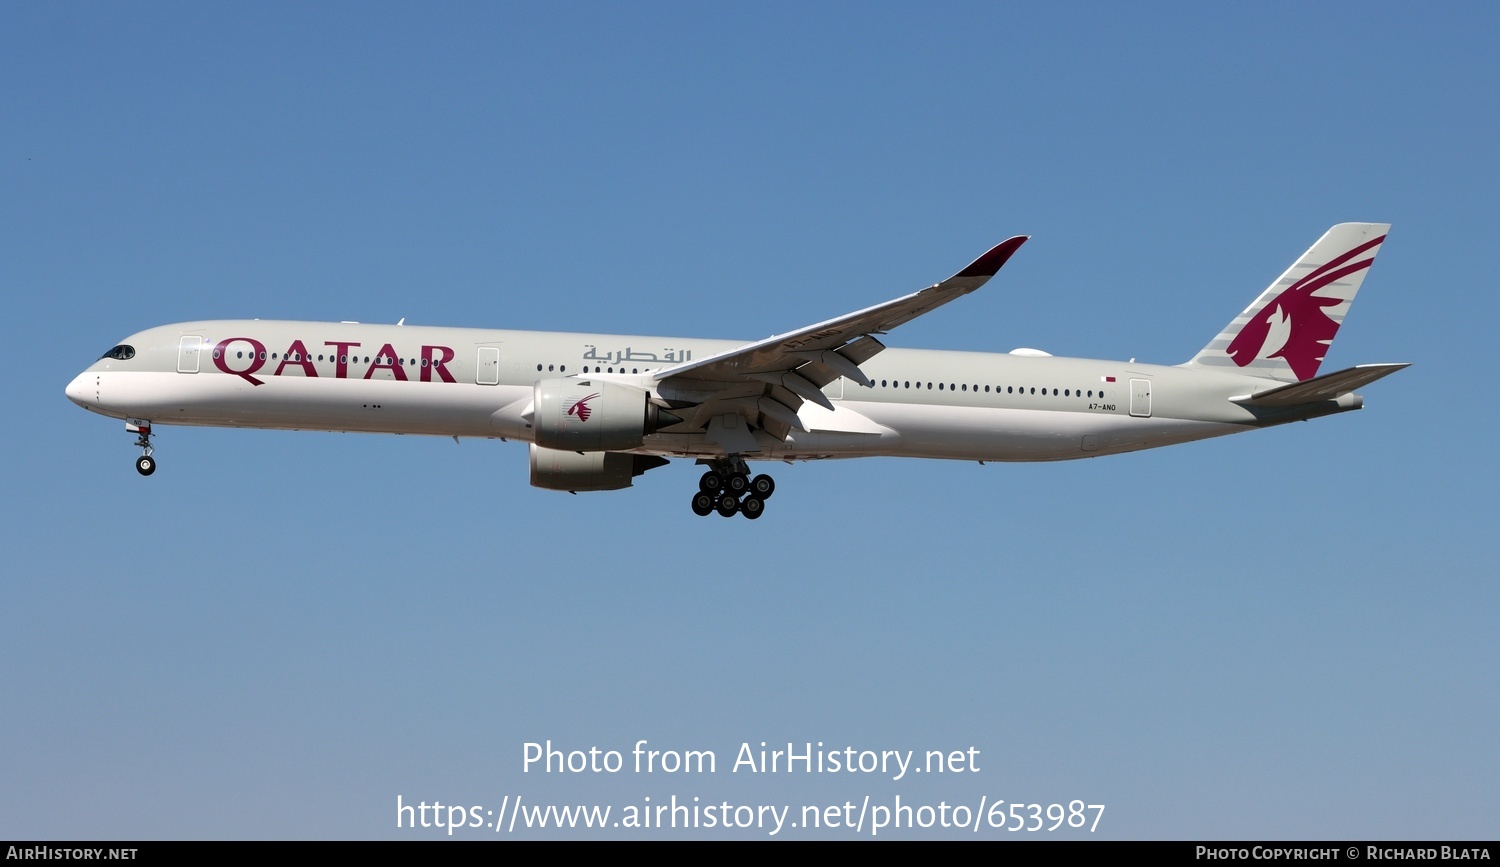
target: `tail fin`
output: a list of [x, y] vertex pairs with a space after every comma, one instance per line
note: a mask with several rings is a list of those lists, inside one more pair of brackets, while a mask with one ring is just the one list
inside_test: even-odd
[[1389, 223], [1344, 223], [1333, 226], [1278, 279], [1187, 364], [1236, 369], [1252, 374], [1295, 383], [1314, 377], [1389, 229]]

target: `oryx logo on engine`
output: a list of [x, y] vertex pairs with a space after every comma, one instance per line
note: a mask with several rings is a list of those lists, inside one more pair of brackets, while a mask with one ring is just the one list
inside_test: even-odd
[[566, 411], [566, 415], [576, 417], [579, 421], [586, 422], [592, 413], [592, 409], [588, 406], [588, 402], [600, 396], [600, 393], [593, 393], [579, 400], [570, 406]]

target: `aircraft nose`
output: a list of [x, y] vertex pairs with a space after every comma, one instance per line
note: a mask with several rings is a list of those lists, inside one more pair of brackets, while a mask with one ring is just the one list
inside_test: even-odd
[[91, 400], [95, 396], [94, 378], [91, 374], [83, 373], [75, 377], [66, 387], [65, 394], [70, 400], [81, 407], [88, 408]]

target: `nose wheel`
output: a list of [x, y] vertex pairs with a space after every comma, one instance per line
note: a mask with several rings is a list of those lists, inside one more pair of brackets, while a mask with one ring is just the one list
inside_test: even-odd
[[706, 516], [715, 512], [726, 518], [739, 514], [750, 520], [758, 519], [764, 512], [765, 502], [775, 490], [775, 482], [769, 475], [761, 474], [751, 477], [743, 460], [735, 455], [729, 458], [712, 461], [701, 461], [710, 467], [699, 480], [699, 489], [693, 496], [692, 509], [698, 516]]
[[134, 445], [142, 449], [142, 455], [135, 461], [135, 466], [138, 473], [143, 476], [150, 476], [156, 470], [156, 463], [153, 457], [154, 448], [151, 443], [152, 429], [149, 421], [132, 419], [127, 421], [126, 427], [129, 432], [137, 433], [138, 436]]

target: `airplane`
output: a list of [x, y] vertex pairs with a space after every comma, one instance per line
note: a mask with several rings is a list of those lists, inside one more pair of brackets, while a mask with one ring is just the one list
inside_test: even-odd
[[1176, 366], [1062, 357], [1027, 348], [999, 353], [888, 348], [881, 339], [889, 331], [983, 286], [1029, 238], [1020, 235], [1001, 242], [949, 278], [912, 294], [758, 341], [527, 331], [302, 321], [224, 320], [167, 324], [130, 335], [70, 382], [65, 395], [82, 408], [124, 421], [142, 451], [135, 468], [145, 477], [155, 472], [153, 425], [170, 425], [417, 434], [527, 442], [532, 486], [575, 493], [629, 488], [637, 476], [679, 457], [707, 466], [691, 499], [694, 513], [759, 518], [777, 485], [769, 474], [750, 475], [749, 462], [887, 456], [1003, 462], [1082, 459], [1188, 442], [1360, 409], [1364, 399], [1354, 391], [1409, 364], [1366, 364], [1320, 375], [1319, 368], [1390, 227], [1383, 223], [1343, 223], [1332, 227], [1194, 357]]

